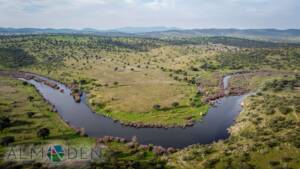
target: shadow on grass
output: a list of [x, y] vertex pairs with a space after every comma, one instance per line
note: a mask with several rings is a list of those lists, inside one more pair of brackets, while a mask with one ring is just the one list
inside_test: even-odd
[[34, 119], [38, 119], [49, 118], [51, 116], [47, 115], [35, 115], [31, 118]]
[[9, 132], [14, 133], [18, 134], [16, 133], [22, 133], [22, 134], [26, 133], [30, 134], [34, 131], [37, 131], [37, 128], [35, 127], [30, 128], [26, 127], [27, 128], [21, 127], [17, 128], [13, 128], [9, 129]]
[[32, 122], [30, 122], [23, 120], [15, 120], [11, 123], [11, 127], [15, 127], [19, 126], [28, 125], [32, 124]]
[[59, 135], [51, 136], [51, 133], [50, 136], [45, 139], [52, 140], [50, 139], [57, 140], [61, 140], [59, 139], [68, 140], [74, 139], [80, 137], [79, 135], [75, 133], [69, 133], [71, 132], [68, 133]]

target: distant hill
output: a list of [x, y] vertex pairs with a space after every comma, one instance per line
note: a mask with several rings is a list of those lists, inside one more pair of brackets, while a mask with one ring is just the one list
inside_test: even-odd
[[111, 33], [138, 34], [143, 33], [158, 32], [162, 32], [172, 30], [179, 30], [178, 28], [158, 27], [121, 27], [123, 28], [111, 29], [103, 30], [99, 30], [91, 28], [85, 28], [80, 30], [76, 29], [63, 29], [43, 28], [0, 28], [0, 33], [3, 34], [30, 34], [49, 33], [93, 33], [100, 34]]
[[173, 30], [180, 30], [179, 28], [173, 27], [122, 27], [124, 28], [112, 29], [108, 31], [113, 31], [127, 33], [135, 34], [144, 33], [159, 32], [163, 32]]
[[285, 30], [271, 29], [193, 29], [191, 30], [172, 30], [161, 32], [153, 32], [141, 34], [142, 35], [151, 37], [170, 38], [182, 38], [195, 37], [216, 36], [224, 36], [235, 37], [252, 39], [259, 40], [267, 40], [283, 42], [283, 41], [290, 42], [300, 42], [300, 30], [298, 29], [289, 29]]
[[36, 34], [92, 34], [106, 36], [133, 36], [130, 34], [121, 32], [105, 30], [106, 31], [102, 31], [90, 28], [85, 28], [80, 30], [74, 29], [62, 29], [44, 28], [0, 28], [0, 35], [17, 35]]
[[164, 27], [123, 27], [123, 28], [103, 30], [99, 30], [90, 28], [80, 29], [82, 30], [72, 29], [57, 29], [47, 28], [43, 29], [37, 28], [0, 28], [0, 35], [25, 34], [92, 34], [106, 36], [139, 36], [146, 37], [167, 39], [182, 38], [198, 37], [223, 36], [232, 37], [245, 38], [255, 40], [269, 41], [278, 42], [300, 42], [300, 29], [289, 29], [285, 30], [271, 29], [189, 29], [184, 29]]

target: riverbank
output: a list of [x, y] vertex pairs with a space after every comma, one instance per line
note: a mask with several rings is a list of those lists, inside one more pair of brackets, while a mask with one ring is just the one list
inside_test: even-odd
[[206, 145], [194, 145], [187, 148], [168, 157], [168, 164], [179, 169], [192, 168], [209, 169], [238, 168], [285, 168], [298, 169], [300, 166], [300, 162], [298, 158], [300, 155], [299, 131], [300, 131], [299, 123], [300, 109], [299, 105], [300, 101], [299, 95], [300, 93], [300, 79], [296, 79], [292, 77], [285, 77], [283, 76], [279, 79], [270, 81], [262, 87], [262, 90], [253, 95], [248, 97], [244, 105], [243, 110], [238, 117], [234, 125], [230, 129], [231, 136], [226, 140]]
[[[90, 145], [96, 142], [91, 138], [83, 138], [78, 135], [75, 130], [69, 127], [61, 118], [58, 113], [52, 111], [52, 106], [44, 101], [43, 97], [37, 92], [36, 88], [28, 84], [21, 81], [17, 80], [7, 77], [0, 76], [0, 113], [0, 117], [6, 117], [10, 119], [10, 125], [3, 129], [0, 134], [1, 140], [4, 137], [13, 137], [14, 141], [10, 144], [14, 145], [27, 144], [27, 145], [34, 144], [49, 144], [53, 143], [70, 144], [83, 144]], [[45, 139], [39, 138], [37, 135], [38, 130], [42, 128], [48, 128], [50, 132], [50, 136]], [[1, 156], [6, 151], [5, 146], [1, 146]]]
[[[203, 92], [198, 85], [198, 92], [195, 97], [195, 106], [178, 106], [174, 108], [157, 108], [160, 110], [154, 110], [150, 112], [141, 113], [137, 113], [108, 111], [97, 105], [89, 102], [89, 98], [85, 97], [85, 100], [92, 109], [100, 114], [105, 116], [114, 120], [114, 122], [118, 122], [123, 125], [136, 128], [173, 128], [180, 127], [184, 128], [193, 126], [196, 122], [200, 120], [207, 112], [210, 106], [206, 105], [201, 106], [201, 102], [208, 103], [213, 106], [217, 100], [228, 95], [242, 95], [246, 93], [246, 90], [238, 90], [238, 92], [230, 87], [228, 94], [225, 93], [224, 84], [224, 80], [226, 77], [224, 75], [220, 81], [220, 92], [212, 96], [206, 96], [201, 100], [199, 96], [206, 92]], [[49, 86], [54, 89], [58, 90], [63, 93], [65, 89], [60, 89], [58, 85], [52, 80], [46, 80], [49, 78], [44, 78], [39, 75], [34, 73], [24, 72], [6, 71], [2, 71], [1, 74], [7, 76], [11, 76], [15, 78], [22, 78], [26, 80], [30, 80], [32, 79], [38, 82], [41, 82]], [[74, 83], [70, 84], [64, 84], [72, 90], [71, 94], [76, 102], [79, 103], [81, 100], [82, 92], [79, 88], [78, 84]], [[249, 71], [238, 72], [229, 74], [228, 77], [249, 73]], [[52, 110], [56, 112], [56, 108], [53, 106]]]
[[[216, 106], [209, 109], [208, 113], [204, 117], [202, 121], [194, 124], [193, 126], [185, 128], [180, 127], [168, 128], [136, 128], [125, 126], [120, 123], [108, 118], [98, 115], [91, 111], [87, 104], [84, 102], [75, 102], [73, 97], [71, 95], [72, 91], [64, 85], [56, 82], [59, 88], [65, 91], [61, 92], [55, 88], [45, 84], [44, 81], [36, 81], [32, 79], [27, 81], [36, 87], [46, 100], [53, 104], [61, 117], [71, 126], [76, 129], [79, 129], [81, 135], [99, 138], [99, 137], [112, 136], [124, 138], [128, 140], [135, 136], [139, 139], [139, 143], [144, 144], [149, 144], [160, 145], [164, 147], [170, 147], [181, 148], [193, 144], [206, 144], [221, 139], [226, 139], [229, 135], [226, 129], [231, 126], [235, 118], [241, 110], [240, 104], [244, 96], [238, 96], [222, 98]], [[215, 132], [211, 133], [206, 129], [209, 128]], [[85, 94], [83, 94], [82, 100], [85, 100]], [[45, 79], [43, 76], [39, 78]], [[49, 80], [53, 82], [55, 81]]]
[[[192, 126], [204, 116], [209, 109], [209, 105], [202, 105], [200, 97], [196, 93], [193, 99], [196, 104], [188, 106], [184, 106], [176, 104], [174, 107], [165, 108], [161, 108], [155, 109], [149, 112], [140, 113], [130, 112], [122, 112], [110, 111], [103, 109], [101, 105], [89, 102], [89, 95], [86, 96], [84, 101], [86, 101], [93, 110], [93, 111], [119, 122], [125, 126], [128, 126], [138, 128], [171, 128], [180, 127], [184, 128]], [[0, 71], [3, 76], [10, 76], [16, 78], [23, 78], [27, 80], [35, 79], [37, 82], [41, 82], [59, 91], [64, 92], [64, 90], [59, 88], [55, 83], [55, 82], [50, 79], [50, 81], [34, 73], [25, 72], [7, 71]], [[72, 90], [71, 94], [76, 102], [80, 103], [82, 96], [82, 92], [78, 84], [74, 83], [70, 84], [63, 84]]]
[[[129, 147], [126, 143], [132, 142], [129, 140], [123, 143], [116, 140], [112, 140], [108, 142], [99, 142], [96, 138], [83, 136], [64, 122], [62, 118], [58, 113], [51, 111], [52, 106], [46, 102], [34, 86], [11, 77], [4, 76], [0, 76], [0, 117], [7, 117], [10, 121], [9, 125], [0, 132], [0, 168], [10, 168], [17, 167], [21, 165], [27, 168], [31, 168], [54, 167], [46, 161], [42, 163], [32, 161], [28, 162], [16, 161], [5, 161], [4, 156], [9, 147], [22, 146], [33, 146], [57, 144], [64, 146], [70, 146], [74, 147], [79, 146], [92, 147], [96, 145], [106, 145], [102, 147], [105, 153], [101, 155], [104, 160], [96, 162], [98, 166], [122, 166], [131, 165], [132, 161], [141, 163], [142, 166], [149, 167], [160, 164], [164, 167], [164, 162], [150, 149], [138, 149], [139, 145], [131, 147]], [[60, 163], [61, 166], [71, 167], [75, 166], [84, 168], [92, 166], [91, 162], [86, 163], [85, 161], [73, 162], [67, 162], [69, 161]], [[37, 131], [42, 128], [48, 128], [50, 132], [49, 136], [43, 138], [37, 137]], [[113, 158], [117, 159], [118, 163], [113, 163], [106, 158]], [[14, 138], [7, 142], [6, 138]], [[110, 155], [108, 154], [118, 152], [118, 154]], [[60, 93], [57, 89], [56, 91]]]
[[[122, 125], [130, 127], [139, 128], [165, 128], [163, 129], [180, 127], [184, 128], [193, 126], [198, 120], [208, 112], [209, 106], [205, 105], [199, 106], [198, 104], [194, 106], [196, 108], [191, 108], [180, 106], [173, 108], [163, 108], [150, 112], [138, 114], [136, 113], [112, 112], [108, 112], [92, 104], [88, 104], [95, 112], [101, 112], [100, 114], [112, 119]], [[16, 78], [22, 78], [26, 80], [34, 80], [37, 82], [42, 83], [54, 89], [64, 93], [64, 89], [59, 87], [56, 82], [52, 80], [33, 73], [24, 72], [8, 71], [0, 71], [3, 76], [10, 76]], [[80, 103], [82, 96], [82, 91], [79, 90], [79, 86], [75, 84], [64, 84], [71, 90], [70, 95], [72, 95], [75, 102]], [[227, 95], [225, 94], [224, 81], [227, 76], [223, 76], [223, 79], [220, 83], [220, 93], [215, 95], [219, 97], [212, 97], [204, 102], [214, 105], [216, 101]], [[231, 73], [228, 77], [250, 73], [244, 71], [242, 72]], [[200, 89], [195, 97], [195, 102], [201, 102], [200, 97], [201, 93]], [[52, 111], [57, 112], [56, 106], [52, 106]], [[164, 119], [172, 117], [172, 122]], [[89, 103], [86, 94], [84, 100]], [[161, 118], [157, 118], [157, 113], [161, 114]], [[239, 92], [240, 95], [246, 93], [245, 89], [243, 92]], [[226, 86], [228, 86], [229, 77], [226, 81]], [[229, 90], [229, 94], [232, 94], [231, 90]], [[196, 111], [201, 112], [199, 113], [195, 114]], [[83, 129], [75, 129], [80, 131]], [[49, 102], [48, 99], [44, 101]], [[172, 114], [168, 115], [168, 112]], [[161, 120], [164, 123], [160, 123]], [[84, 133], [81, 135], [85, 135]]]

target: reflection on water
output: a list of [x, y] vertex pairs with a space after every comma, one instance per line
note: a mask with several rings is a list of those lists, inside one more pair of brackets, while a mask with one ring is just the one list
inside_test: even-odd
[[53, 89], [48, 86], [30, 79], [28, 82], [34, 85], [47, 100], [55, 106], [62, 118], [76, 128], [84, 128], [86, 133], [90, 136], [95, 137], [101, 137], [106, 135], [123, 137], [129, 139], [136, 135], [140, 144], [149, 144], [160, 145], [166, 147], [172, 147], [181, 148], [193, 144], [205, 144], [222, 139], [228, 138], [229, 134], [227, 130], [234, 122], [235, 119], [241, 110], [240, 104], [245, 96], [231, 96], [220, 99], [214, 108], [213, 106], [204, 118], [193, 126], [188, 128], [172, 128], [168, 129], [158, 128], [135, 128], [124, 126], [118, 123], [113, 122], [113, 120], [94, 113], [91, 110], [85, 102], [85, 96], [84, 94], [81, 103], [75, 103], [70, 93], [71, 91], [65, 86], [59, 83], [60, 88], [65, 90], [64, 94], [57, 90]]

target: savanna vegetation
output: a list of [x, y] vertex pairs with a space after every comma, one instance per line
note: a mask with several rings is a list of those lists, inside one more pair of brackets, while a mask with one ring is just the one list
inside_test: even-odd
[[[32, 161], [25, 163], [9, 161], [5, 160], [7, 153], [10, 149], [10, 147], [23, 146], [35, 146], [53, 144], [60, 144], [66, 146], [83, 146], [92, 147], [96, 145], [96, 139], [92, 138], [86, 137], [69, 126], [64, 122], [57, 113], [51, 111], [51, 106], [44, 102], [43, 98], [39, 94], [34, 87], [26, 83], [22, 83], [21, 81], [6, 77], [0, 77], [0, 131], [0, 157], [1, 155], [0, 168], [4, 169], [11, 168], [11, 169], [18, 168], [56, 168], [56, 165], [52, 166], [46, 163], [42, 163], [41, 161]], [[165, 168], [166, 163], [164, 160], [160, 160], [152, 151], [144, 149], [139, 149], [137, 145], [131, 148], [123, 143], [113, 142], [109, 142], [103, 149], [102, 160], [97, 161], [88, 166], [86, 162], [80, 162], [75, 165], [63, 164], [59, 167], [68, 168], [92, 168], [96, 167], [106, 169], [135, 167], [144, 168]]]
[[[29, 35], [25, 36], [0, 36], [0, 70], [26, 71], [40, 74], [57, 80], [67, 84], [77, 86], [76, 91], [82, 90], [87, 93], [87, 103], [98, 113], [126, 123], [162, 124], [168, 126], [178, 125], [183, 126], [189, 122], [200, 120], [210, 107], [204, 100], [215, 94], [222, 92], [222, 76], [229, 74], [234, 74], [229, 83], [229, 89], [233, 91], [243, 91], [256, 93], [247, 98], [244, 103], [244, 109], [238, 118], [236, 124], [230, 128], [231, 136], [227, 140], [205, 145], [193, 145], [173, 154], [158, 156], [150, 150], [142, 150], [137, 145], [128, 147], [122, 143], [112, 142], [106, 144], [109, 153], [105, 155], [106, 160], [91, 164], [91, 168], [98, 166], [104, 168], [165, 168], [257, 168], [285, 168], [296, 169], [300, 168], [299, 127], [299, 86], [300, 50], [296, 44], [285, 44], [224, 37], [194, 38], [172, 38], [112, 37], [107, 37], [84, 35]], [[7, 145], [47, 144], [52, 142], [66, 144], [82, 144], [94, 145], [96, 140], [82, 136], [65, 124], [56, 113], [50, 111], [49, 107], [33, 87], [20, 81], [5, 77], [0, 77], [0, 104], [1, 154], [5, 153]], [[27, 169], [33, 166], [26, 164]], [[6, 163], [2, 165], [12, 166]], [[244, 74], [235, 74], [240, 72]]]
[[231, 135], [229, 139], [208, 145], [194, 145], [169, 157], [169, 164], [178, 168], [224, 168], [263, 169], [283, 168], [296, 169], [300, 167], [300, 163], [299, 159], [300, 155], [299, 143], [300, 117], [299, 110], [300, 96], [300, 79], [292, 78], [272, 80], [261, 87], [261, 90], [255, 94], [248, 97], [245, 102], [244, 109], [238, 118], [236, 124], [230, 128]]

